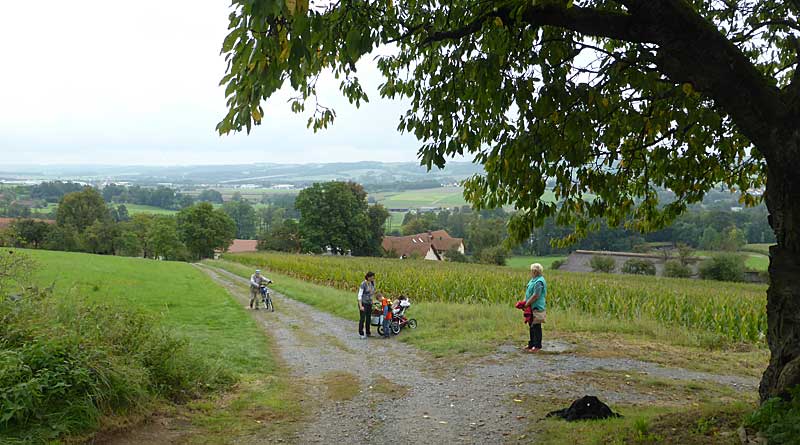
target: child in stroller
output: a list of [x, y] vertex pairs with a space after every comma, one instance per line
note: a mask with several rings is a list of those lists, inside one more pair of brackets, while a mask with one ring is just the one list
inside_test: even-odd
[[416, 328], [416, 319], [409, 319], [405, 316], [405, 312], [407, 308], [411, 306], [411, 303], [405, 295], [400, 295], [395, 305], [392, 310], [393, 314], [393, 319], [397, 328], [397, 334], [403, 327], [407, 326], [411, 328]]

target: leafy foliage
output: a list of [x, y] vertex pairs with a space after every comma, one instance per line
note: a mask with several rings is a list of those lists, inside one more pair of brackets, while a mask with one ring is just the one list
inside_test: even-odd
[[500, 245], [496, 245], [482, 249], [477, 255], [477, 260], [482, 263], [487, 264], [501, 265], [501, 266], [506, 264], [506, 260], [508, 256], [508, 251], [505, 247]]
[[692, 272], [691, 268], [687, 265], [678, 260], [670, 260], [665, 263], [664, 272], [664, 277], [683, 278], [689, 278], [692, 276]]
[[85, 187], [82, 191], [69, 193], [63, 196], [59, 204], [56, 219], [58, 225], [64, 227], [70, 227], [81, 233], [97, 221], [103, 222], [110, 219], [110, 214], [102, 195], [96, 190], [90, 187]]
[[711, 259], [707, 260], [700, 264], [699, 271], [701, 278], [706, 279], [722, 281], [742, 281], [744, 277], [745, 267], [745, 258], [741, 255], [733, 253], [715, 254]]
[[[698, 74], [695, 83], [673, 66], [720, 42], [731, 42], [725, 51], [736, 51], [737, 73], [755, 68], [769, 85], [787, 86], [795, 65], [792, 37], [798, 27], [791, 2], [653, 2], [633, 3], [590, 0], [575, 3], [554, 1], [448, 2], [343, 1], [312, 6], [306, 1], [234, 1], [229, 33], [222, 45], [229, 69], [223, 80], [230, 110], [217, 127], [222, 134], [259, 124], [264, 116], [261, 102], [287, 83], [298, 92], [291, 104], [292, 111], [303, 112], [309, 100], [314, 101], [309, 125], [316, 130], [331, 124], [336, 113], [315, 101], [319, 74], [328, 69], [341, 79], [340, 90], [355, 105], [368, 100], [355, 73], [355, 62], [381, 45], [395, 45], [396, 51], [379, 57], [378, 66], [386, 79], [379, 91], [383, 97], [408, 99], [411, 105], [398, 126], [424, 141], [419, 154], [425, 166], [443, 165], [447, 156], [473, 153], [488, 173], [468, 180], [466, 197], [481, 208], [512, 204], [519, 210], [511, 225], [514, 240], [521, 241], [547, 216], [555, 216], [560, 224], [574, 223], [576, 230], [568, 239], [580, 237], [597, 224], [595, 217], [606, 217], [613, 227], [624, 223], [641, 230], [653, 229], [670, 220], [720, 182], [738, 190], [747, 204], [758, 200], [747, 192], [764, 184], [764, 162], [729, 114], [736, 99], [713, 100], [726, 92], [722, 80], [715, 83]], [[676, 17], [709, 21], [720, 40], [706, 39], [690, 46], [669, 47], [682, 38], [697, 41]], [[661, 208], [657, 205], [656, 185], [673, 191], [677, 200]], [[542, 200], [546, 182], [551, 180], [560, 205]], [[646, 25], [651, 20], [661, 20], [658, 27]]]
[[616, 263], [613, 258], [607, 256], [599, 255], [594, 255], [590, 260], [590, 265], [593, 271], [598, 272], [610, 273], [614, 271], [616, 267]]
[[223, 211], [230, 216], [236, 226], [236, 233], [235, 237], [241, 239], [254, 239], [256, 234], [256, 214], [255, 210], [251, 204], [245, 200], [227, 201], [222, 207]]
[[296, 198], [295, 206], [300, 212], [299, 230], [306, 249], [317, 252], [330, 248], [335, 253], [343, 254], [350, 250], [353, 255], [367, 256], [372, 255], [377, 256], [381, 254], [381, 241], [384, 223], [389, 214], [382, 206], [368, 206], [366, 193], [360, 185], [352, 182], [339, 182], [317, 183], [301, 191]]
[[[465, 263], [470, 261], [456, 246], [452, 246], [444, 253], [444, 257], [446, 261]], [[392, 258], [396, 258], [398, 255], [386, 256]]]
[[627, 274], [644, 275], [656, 275], [656, 269], [655, 265], [652, 261], [641, 259], [630, 259], [625, 261], [621, 269], [622, 272]]
[[200, 259], [213, 257], [214, 249], [226, 249], [231, 243], [236, 233], [236, 226], [234, 222], [226, 213], [219, 209], [214, 209], [210, 203], [203, 202], [181, 210], [177, 216], [177, 229], [181, 240], [187, 247], [193, 258]]
[[302, 249], [302, 241], [300, 233], [299, 224], [293, 220], [284, 220], [281, 224], [275, 226], [258, 241], [258, 250], [270, 250], [295, 253], [300, 253]]
[[777, 397], [765, 401], [745, 422], [748, 427], [754, 428], [764, 433], [770, 444], [794, 444], [800, 436], [800, 386], [796, 386], [790, 390], [785, 399]]

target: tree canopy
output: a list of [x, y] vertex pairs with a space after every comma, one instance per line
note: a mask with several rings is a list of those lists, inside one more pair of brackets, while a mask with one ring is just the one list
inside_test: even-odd
[[352, 182], [328, 182], [324, 183], [316, 183], [297, 194], [295, 205], [300, 212], [299, 231], [306, 249], [319, 252], [329, 248], [336, 253], [343, 254], [349, 251], [354, 255], [375, 255], [381, 253], [381, 241], [384, 223], [389, 214], [381, 205], [369, 206], [366, 197], [366, 193], [360, 185]]
[[[215, 209], [210, 203], [202, 202], [186, 208], [180, 211], [176, 218], [178, 234], [194, 259], [201, 259], [213, 257], [214, 249], [225, 249], [230, 245], [236, 234], [236, 226], [233, 220], [221, 209]], [[159, 240], [157, 244], [163, 245], [153, 248], [159, 250], [163, 249], [168, 250], [173, 248], [172, 243]], [[167, 252], [156, 252], [161, 255]], [[165, 221], [158, 224], [165, 224]]]
[[[224, 79], [229, 111], [217, 127], [220, 133], [250, 129], [264, 118], [262, 102], [287, 84], [298, 93], [290, 103], [294, 112], [310, 111], [309, 126], [318, 131], [333, 122], [336, 113], [317, 101], [317, 82], [322, 72], [331, 71], [341, 80], [340, 92], [356, 105], [369, 100], [357, 76], [356, 62], [385, 46], [376, 61], [384, 79], [379, 95], [409, 101], [409, 109], [400, 119], [399, 130], [413, 133], [420, 140], [419, 159], [427, 167], [443, 166], [449, 156], [469, 154], [484, 166], [486, 173], [467, 180], [465, 196], [478, 209], [512, 205], [516, 211], [509, 225], [510, 241], [521, 241], [548, 217], [573, 228], [566, 242], [586, 235], [604, 217], [610, 226], [624, 225], [645, 232], [665, 225], [716, 185], [723, 184], [739, 193], [744, 204], [755, 204], [764, 185], [777, 245], [772, 248], [768, 312], [771, 361], [761, 385], [762, 399], [800, 383], [800, 325], [790, 314], [800, 312], [800, 207], [800, 182], [796, 177], [800, 161], [800, 71], [796, 70], [800, 56], [800, 1], [754, 0], [455, 0], [448, 2], [425, 0], [344, 0], [312, 4], [305, 0], [234, 0], [229, 33], [221, 46], [229, 66]], [[657, 188], [669, 189], [676, 197], [670, 203], [659, 203]], [[548, 181], [553, 185], [556, 202], [542, 199]]]

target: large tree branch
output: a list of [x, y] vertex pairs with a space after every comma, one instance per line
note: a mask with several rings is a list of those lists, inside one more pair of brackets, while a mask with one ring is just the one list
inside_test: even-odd
[[787, 114], [786, 99], [778, 88], [771, 84], [749, 59], [711, 23], [702, 17], [683, 0], [661, 0], [657, 1], [624, 1], [628, 13], [598, 10], [590, 8], [551, 5], [526, 7], [519, 16], [513, 17], [509, 8], [487, 11], [460, 28], [429, 33], [424, 43], [455, 40], [478, 32], [488, 20], [499, 17], [509, 24], [515, 22], [535, 27], [548, 26], [571, 30], [588, 37], [603, 38], [635, 43], [650, 43], [656, 45], [658, 57], [655, 62], [660, 72], [676, 84], [689, 83], [695, 89], [714, 101], [723, 111], [731, 116], [744, 134], [756, 145], [768, 159], [780, 150], [781, 135], [774, 134], [774, 122], [784, 120]]

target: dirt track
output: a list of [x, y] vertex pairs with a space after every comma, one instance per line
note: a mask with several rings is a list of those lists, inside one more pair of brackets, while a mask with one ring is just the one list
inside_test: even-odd
[[[302, 402], [310, 420], [292, 437], [281, 438], [279, 442], [304, 444], [331, 443], [363, 444], [394, 443], [448, 444], [535, 443], [535, 431], [530, 430], [531, 421], [544, 416], [544, 412], [530, 413], [524, 405], [513, 400], [518, 397], [539, 396], [570, 400], [592, 393], [610, 404], [662, 402], [658, 394], [622, 385], [605, 385], [583, 377], [581, 373], [596, 371], [621, 371], [674, 380], [707, 381], [754, 393], [757, 379], [716, 375], [660, 366], [636, 360], [589, 358], [567, 352], [570, 345], [544, 340], [551, 353], [531, 355], [510, 346], [502, 347], [494, 354], [468, 364], [454, 365], [442, 359], [435, 359], [395, 339], [383, 339], [377, 336], [364, 340], [357, 335], [357, 321], [341, 319], [273, 291], [277, 312], [251, 311], [253, 316], [275, 341], [282, 361], [307, 391]], [[181, 426], [188, 423], [180, 423], [134, 430], [105, 443], [120, 445], [146, 442], [162, 444], [191, 443], [191, 431], [181, 435]], [[247, 280], [220, 269], [198, 265], [206, 273], [245, 307], [248, 301]], [[276, 437], [237, 438], [234, 443], [276, 443]], [[343, 397], [329, 391], [329, 386], [337, 386]], [[399, 335], [414, 335], [412, 330]]]

